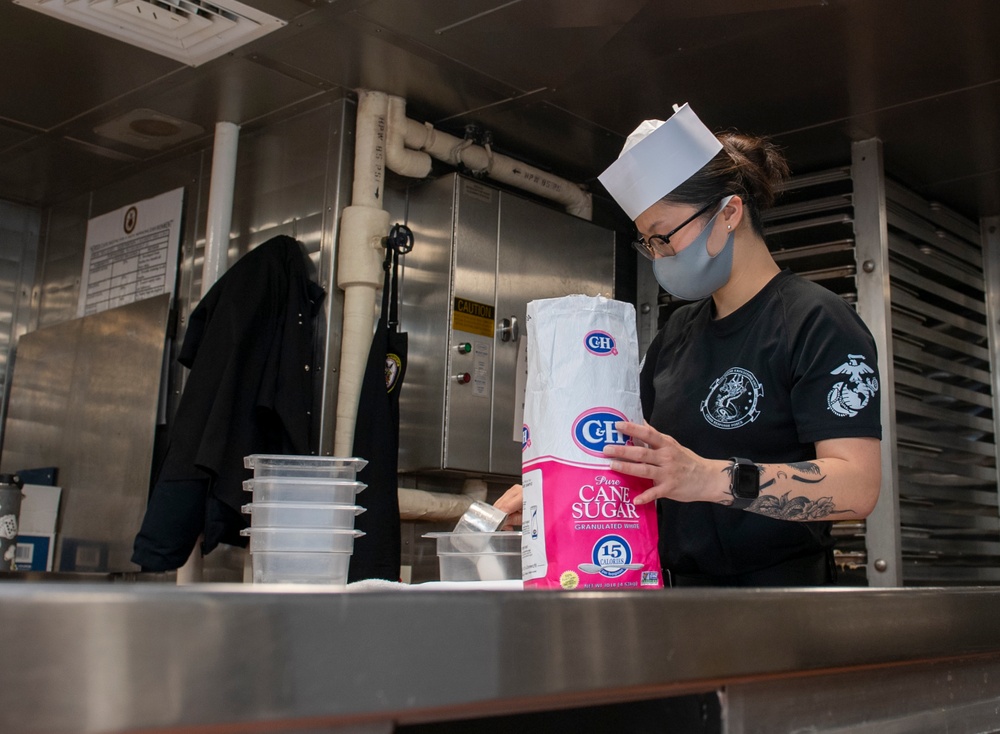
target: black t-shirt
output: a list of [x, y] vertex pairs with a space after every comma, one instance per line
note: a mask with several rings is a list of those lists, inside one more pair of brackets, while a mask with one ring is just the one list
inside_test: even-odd
[[[640, 372], [644, 415], [651, 425], [709, 460], [745, 457], [758, 463], [790, 463], [815, 459], [814, 441], [847, 437], [881, 437], [876, 348], [872, 336], [854, 309], [831, 291], [784, 270], [746, 304], [725, 318], [713, 320], [714, 304], [710, 298], [678, 309], [650, 344]], [[660, 554], [663, 567], [682, 574], [729, 575], [758, 570], [798, 557], [817, 553], [832, 545], [829, 522], [784, 521], [707, 502], [684, 503], [660, 499]]]

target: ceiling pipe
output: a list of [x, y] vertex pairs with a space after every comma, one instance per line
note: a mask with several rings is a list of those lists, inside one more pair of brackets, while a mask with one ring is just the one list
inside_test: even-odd
[[402, 97], [390, 96], [388, 100], [388, 110], [389, 120], [386, 157], [386, 166], [395, 173], [414, 178], [425, 178], [430, 174], [432, 167], [432, 159], [428, 153], [407, 149], [405, 145], [406, 117], [405, 107], [406, 103]]
[[[430, 171], [430, 156], [455, 166], [462, 164], [475, 174], [484, 174], [497, 181], [561, 204], [570, 214], [588, 220], [592, 219], [592, 195], [577, 184], [501, 154], [495, 154], [489, 146], [479, 146], [436, 129], [430, 123], [419, 123], [405, 117], [405, 99], [390, 96], [389, 148], [387, 152], [388, 167], [396, 173], [419, 178], [427, 175], [423, 170]], [[427, 154], [428, 158], [421, 158], [416, 152]]]

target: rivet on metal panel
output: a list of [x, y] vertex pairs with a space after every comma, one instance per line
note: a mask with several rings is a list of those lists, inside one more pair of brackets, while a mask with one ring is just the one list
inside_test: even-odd
[[877, 571], [881, 572], [885, 572], [888, 567], [888, 563], [883, 559], [879, 559], [874, 562], [874, 567]]
[[640, 308], [640, 312], [643, 314], [648, 314], [651, 310], [651, 306], [647, 303], [643, 303]]
[[873, 260], [864, 260], [862, 267], [864, 272], [869, 273], [874, 272], [875, 268], [875, 264]]

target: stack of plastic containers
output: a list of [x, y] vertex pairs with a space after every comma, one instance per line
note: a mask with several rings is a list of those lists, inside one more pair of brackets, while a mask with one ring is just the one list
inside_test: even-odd
[[367, 486], [356, 480], [357, 472], [368, 463], [363, 459], [353, 458], [255, 454], [245, 458], [245, 466], [254, 470], [254, 477], [244, 482], [244, 488], [252, 493], [252, 502], [242, 508], [250, 517], [250, 527], [242, 531], [249, 539], [253, 583], [307, 583], [345, 585], [355, 537], [364, 534], [354, 529], [355, 517], [365, 510], [356, 504], [356, 496]]

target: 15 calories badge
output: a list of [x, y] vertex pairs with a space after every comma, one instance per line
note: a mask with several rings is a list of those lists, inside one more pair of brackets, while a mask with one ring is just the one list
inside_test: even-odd
[[604, 331], [596, 330], [585, 335], [584, 342], [585, 347], [588, 352], [597, 356], [601, 356], [618, 355], [618, 351], [616, 346], [616, 342], [613, 336]]

